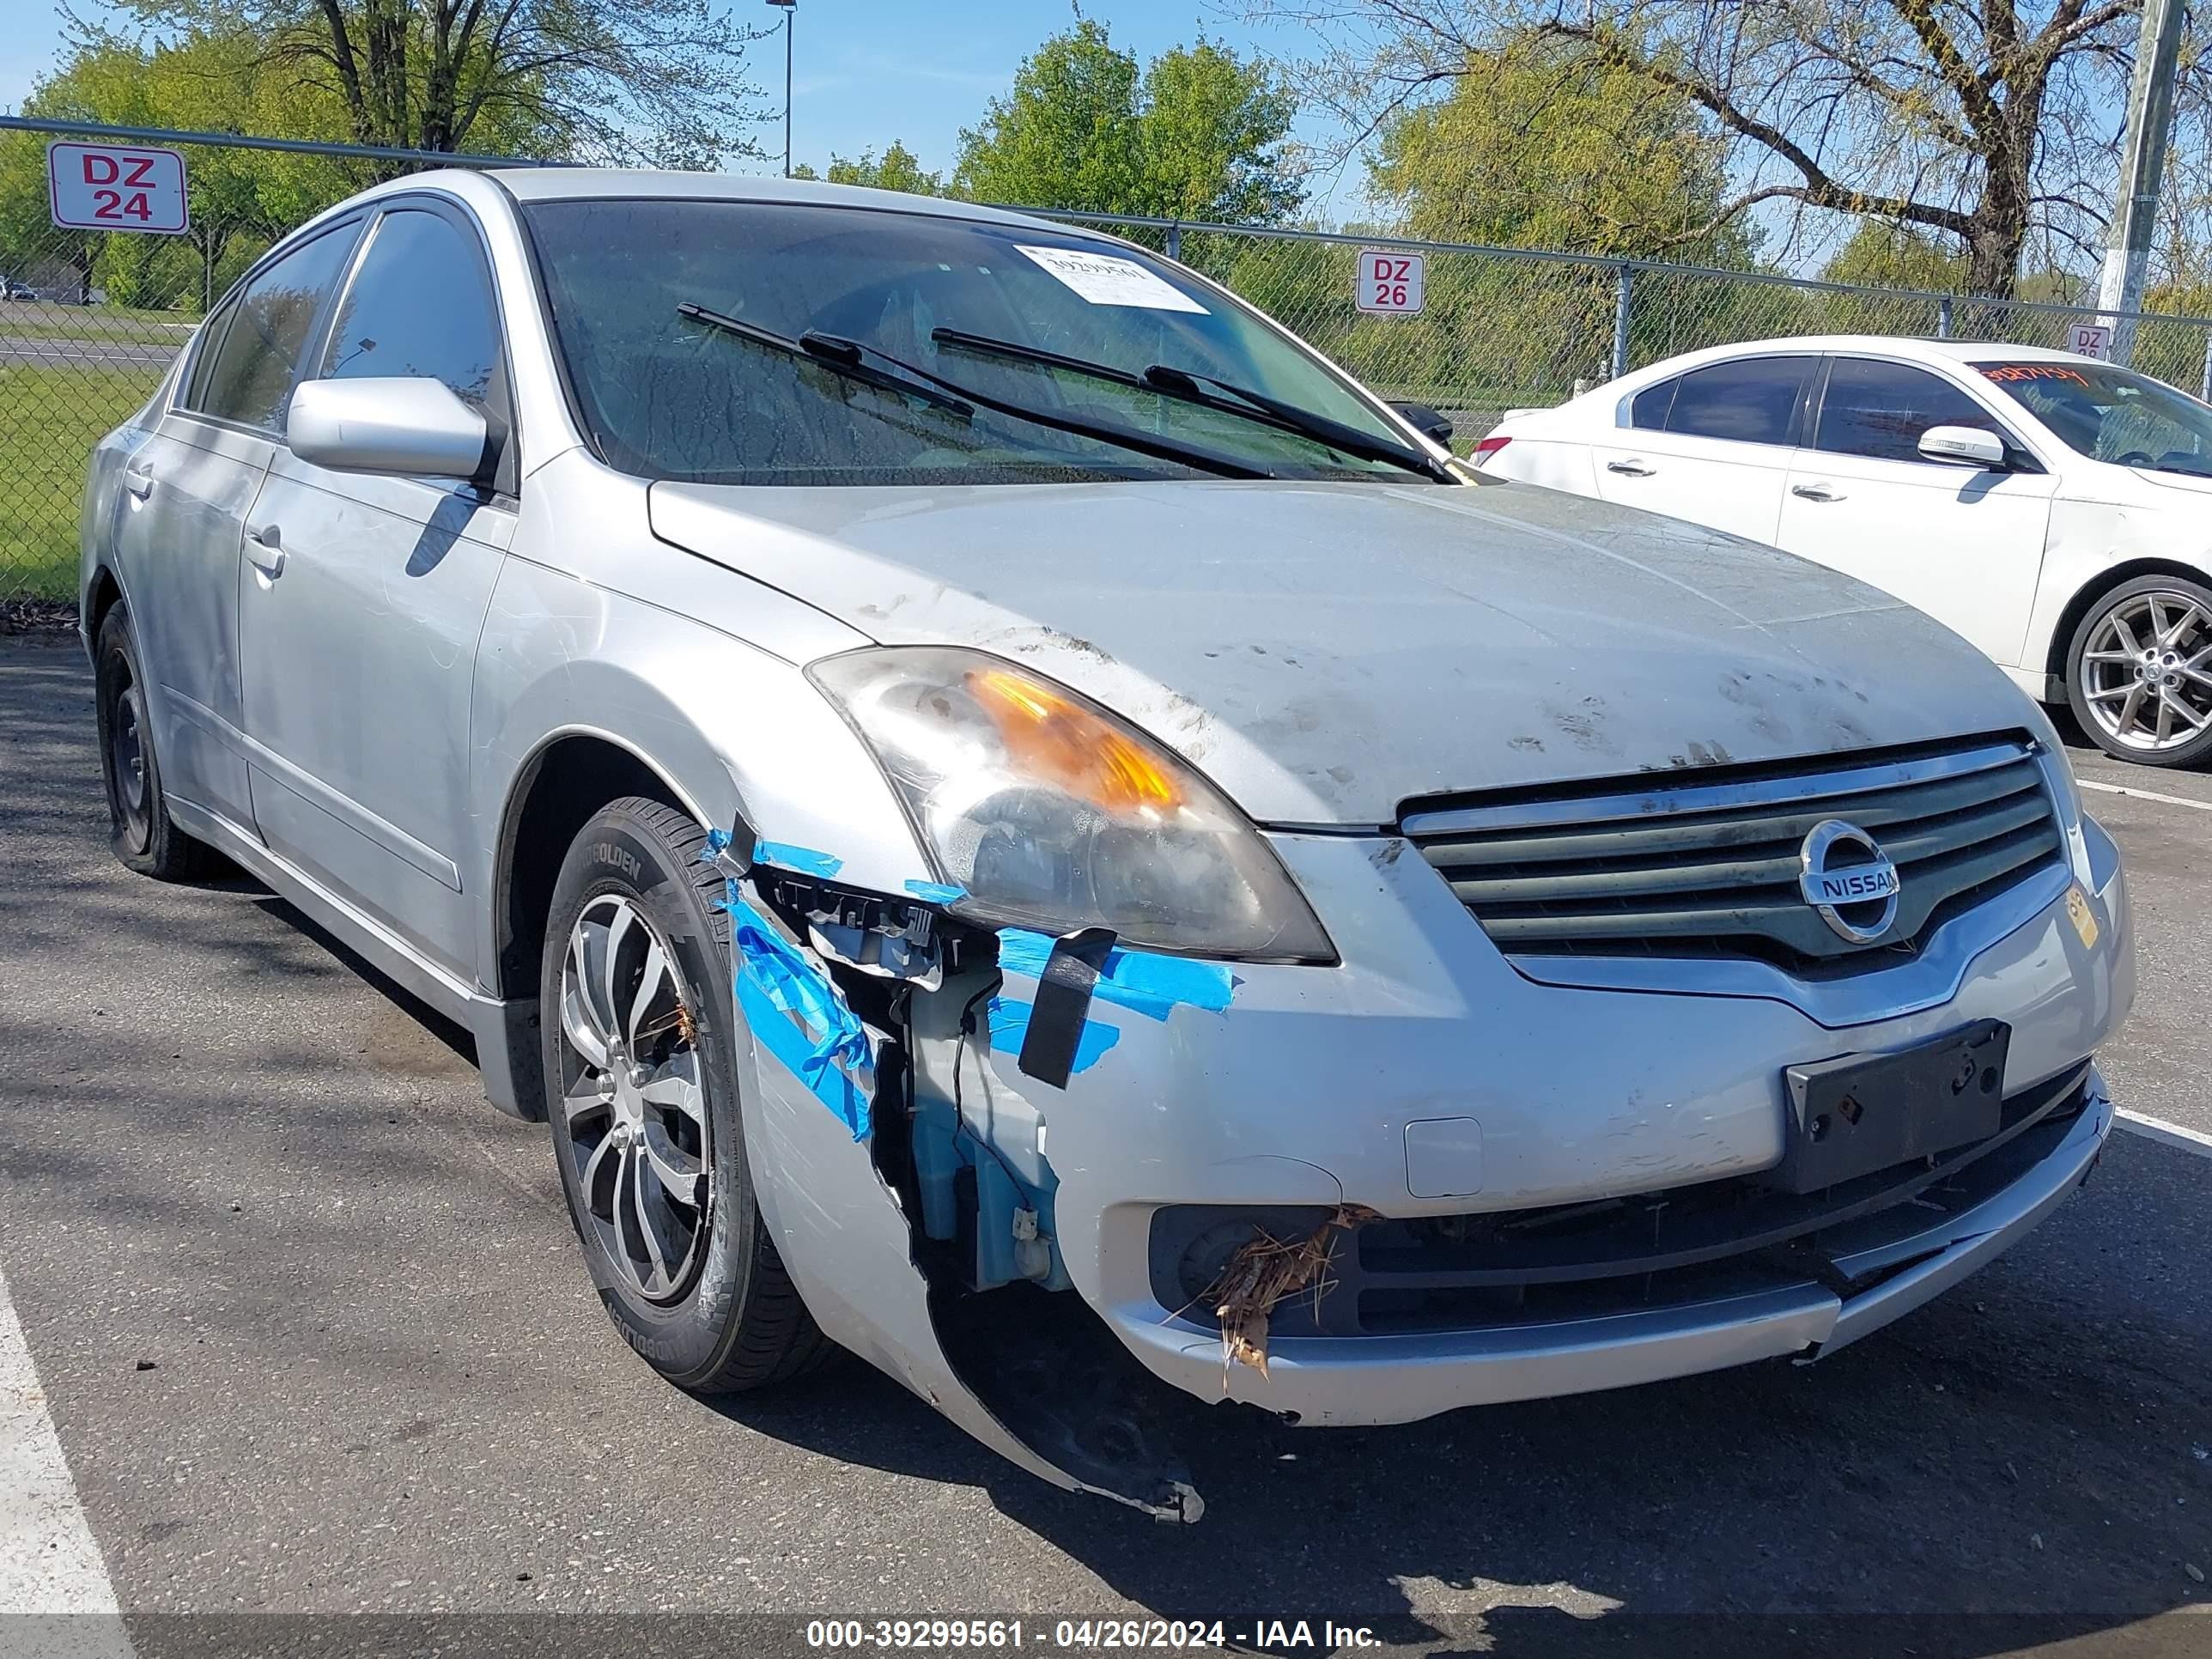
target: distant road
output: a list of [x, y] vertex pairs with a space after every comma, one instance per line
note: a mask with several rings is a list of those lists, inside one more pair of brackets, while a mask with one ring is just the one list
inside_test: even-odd
[[184, 343], [182, 338], [173, 343], [96, 337], [44, 337], [0, 333], [0, 363], [74, 368], [165, 368]]

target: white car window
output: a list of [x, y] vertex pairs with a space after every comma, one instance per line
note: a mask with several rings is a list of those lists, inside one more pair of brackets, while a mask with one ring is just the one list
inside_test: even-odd
[[1631, 422], [1636, 427], [1687, 435], [1778, 446], [1790, 444], [1797, 407], [1813, 359], [1806, 356], [1772, 356], [1735, 360], [1700, 368], [1638, 394], [1631, 406]]
[[2026, 408], [2069, 447], [2094, 459], [2148, 470], [2212, 477], [2212, 408], [2148, 376], [2085, 359], [2079, 366], [2046, 362], [1977, 363], [1976, 368], [2002, 392]]
[[1989, 432], [2012, 445], [2010, 436], [1983, 405], [1964, 390], [1924, 369], [1898, 362], [1844, 357], [1833, 360], [1821, 402], [1814, 447], [1823, 452], [1905, 462], [1922, 462], [1917, 446], [1923, 433], [1938, 425], [1962, 426]]

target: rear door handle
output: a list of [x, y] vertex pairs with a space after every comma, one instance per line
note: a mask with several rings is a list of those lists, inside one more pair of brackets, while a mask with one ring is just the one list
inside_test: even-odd
[[286, 552], [282, 545], [280, 528], [275, 523], [258, 527], [249, 526], [246, 532], [246, 556], [258, 570], [272, 580], [281, 574], [286, 562]]
[[1608, 471], [1624, 476], [1640, 477], [1653, 476], [1656, 470], [1636, 460], [1615, 460], [1606, 463], [1606, 467]]
[[124, 487], [134, 497], [141, 501], [148, 500], [153, 492], [155, 482], [151, 473], [131, 466], [125, 466], [123, 472]]
[[1815, 484], [1791, 485], [1791, 493], [1798, 497], [1817, 502], [1832, 502], [1844, 499], [1843, 493], [1832, 490], [1826, 485]]

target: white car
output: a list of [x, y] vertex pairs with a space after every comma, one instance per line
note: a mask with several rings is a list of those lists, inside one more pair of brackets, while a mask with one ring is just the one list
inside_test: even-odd
[[2116, 757], [2161, 767], [2194, 763], [2212, 750], [2212, 407], [2132, 370], [2057, 351], [1991, 343], [1842, 336], [1770, 340], [1686, 354], [1636, 372], [1551, 410], [1512, 411], [1474, 452], [1483, 474], [1600, 497], [1767, 542], [1881, 587], [1932, 616], [1987, 653], [2034, 697], [2069, 703], [2089, 737]]

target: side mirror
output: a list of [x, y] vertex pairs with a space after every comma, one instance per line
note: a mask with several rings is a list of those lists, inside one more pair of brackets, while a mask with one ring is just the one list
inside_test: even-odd
[[1393, 400], [1389, 405], [1419, 431], [1439, 445], [1448, 447], [1454, 432], [1453, 424], [1449, 419], [1431, 407], [1413, 402]]
[[1929, 428], [1918, 440], [1918, 453], [1925, 459], [1943, 463], [1971, 465], [1985, 470], [2004, 470], [2008, 465], [2004, 443], [1996, 434], [1982, 429], [1954, 425], [1941, 425]]
[[438, 380], [411, 377], [309, 381], [296, 387], [287, 421], [287, 445], [294, 454], [313, 464], [341, 471], [476, 479], [483, 475], [493, 455], [489, 422]]

